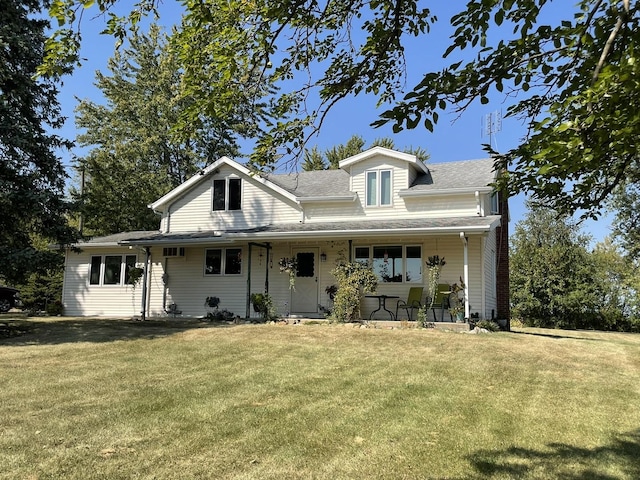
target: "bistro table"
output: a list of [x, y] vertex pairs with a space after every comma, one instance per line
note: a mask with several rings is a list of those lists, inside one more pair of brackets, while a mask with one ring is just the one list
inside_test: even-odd
[[372, 319], [373, 315], [378, 311], [383, 310], [390, 314], [391, 320], [396, 320], [395, 316], [392, 311], [388, 310], [386, 307], [386, 299], [399, 299], [399, 296], [381, 295], [366, 295], [367, 298], [374, 298], [378, 299], [379, 304], [377, 309], [371, 312], [369, 319]]

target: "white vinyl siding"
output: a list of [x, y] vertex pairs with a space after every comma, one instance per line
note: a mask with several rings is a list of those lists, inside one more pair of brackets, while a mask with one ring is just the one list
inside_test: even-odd
[[[295, 223], [300, 221], [301, 217], [300, 207], [295, 203], [258, 183], [252, 177], [242, 177], [242, 210], [212, 211], [212, 201], [213, 189], [211, 181], [205, 181], [197, 185], [184, 196], [173, 203], [170, 208], [169, 218], [164, 223], [169, 225], [169, 232], [174, 233], [199, 231], [253, 228], [259, 226], [277, 223]], [[221, 169], [220, 175], [230, 174], [231, 170]]]

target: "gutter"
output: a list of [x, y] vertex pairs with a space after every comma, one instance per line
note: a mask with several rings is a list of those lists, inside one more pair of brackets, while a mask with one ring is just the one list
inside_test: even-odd
[[401, 190], [397, 193], [401, 198], [437, 196], [456, 195], [464, 194], [466, 193], [475, 195], [476, 192], [483, 193], [489, 193], [494, 191], [492, 187], [473, 188], [460, 188], [438, 189], [409, 189]]

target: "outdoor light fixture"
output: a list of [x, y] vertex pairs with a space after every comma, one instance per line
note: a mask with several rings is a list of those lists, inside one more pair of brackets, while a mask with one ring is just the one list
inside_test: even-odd
[[327, 258], [327, 257], [326, 253], [322, 252], [320, 255], [320, 258], [321, 262], [326, 262]]

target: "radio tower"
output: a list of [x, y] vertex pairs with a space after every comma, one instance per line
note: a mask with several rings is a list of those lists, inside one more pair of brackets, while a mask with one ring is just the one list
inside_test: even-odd
[[494, 150], [498, 150], [496, 136], [497, 132], [501, 131], [502, 125], [502, 115], [500, 111], [495, 111], [488, 114], [483, 117], [483, 121], [482, 130], [483, 136], [489, 136], [489, 144]]

